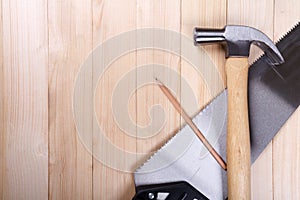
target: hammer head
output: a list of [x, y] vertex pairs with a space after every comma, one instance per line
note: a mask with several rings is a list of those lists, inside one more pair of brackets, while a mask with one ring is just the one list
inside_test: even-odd
[[194, 28], [194, 41], [195, 45], [200, 44], [220, 43], [225, 44], [226, 52], [226, 57], [234, 56], [249, 57], [250, 45], [253, 44], [261, 48], [267, 55], [271, 62], [276, 65], [281, 64], [285, 61], [284, 60], [281, 54], [277, 48], [271, 40], [265, 34], [258, 30], [254, 28], [246, 26], [228, 25], [223, 29], [210, 29]]

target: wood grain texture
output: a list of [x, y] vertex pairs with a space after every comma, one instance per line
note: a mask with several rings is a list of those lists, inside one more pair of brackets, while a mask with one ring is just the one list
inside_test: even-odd
[[[240, 0], [156, 0], [152, 1], [136, 0], [50, 0], [32, 1], [0, 0], [0, 146], [0, 199], [103, 199], [108, 200], [131, 199], [134, 192], [134, 185], [132, 173], [114, 169], [91, 154], [105, 149], [105, 144], [99, 138], [99, 133], [95, 127], [98, 123], [103, 128], [105, 137], [120, 149], [133, 153], [147, 153], [132, 159], [122, 158], [118, 160], [118, 155], [106, 150], [104, 154], [107, 160], [132, 171], [181, 127], [184, 122], [156, 85], [152, 83], [139, 88], [130, 96], [126, 110], [135, 126], [128, 125], [124, 130], [119, 127], [111, 110], [113, 94], [118, 82], [129, 77], [129, 72], [136, 75], [126, 81], [122, 95], [132, 92], [129, 88], [135, 88], [142, 82], [159, 76], [164, 83], [172, 86], [172, 91], [190, 116], [194, 115], [226, 86], [224, 50], [218, 45], [214, 45], [203, 48], [201, 65], [214, 67], [201, 68], [203, 73], [198, 73], [190, 63], [176, 55], [158, 50], [137, 50], [120, 57], [112, 63], [99, 80], [91, 74], [85, 74], [86, 85], [80, 89], [95, 90], [95, 105], [90, 105], [89, 109], [95, 108], [96, 120], [90, 116], [81, 119], [86, 125], [88, 144], [83, 144], [77, 134], [72, 107], [72, 101], [74, 84], [81, 65], [92, 50], [108, 39], [125, 32], [139, 28], [159, 28], [165, 31], [171, 29], [192, 39], [192, 30], [195, 26], [220, 28], [227, 24], [242, 24], [252, 26], [261, 30], [271, 38], [276, 40], [300, 20], [299, 0], [256, 0], [252, 1]], [[299, 199], [300, 177], [300, 156], [299, 139], [300, 113], [299, 108], [252, 166], [252, 199]], [[167, 66], [167, 70], [160, 71], [153, 66], [143, 72], [139, 71], [139, 66], [153, 63]], [[151, 118], [165, 120], [161, 129], [155, 126], [151, 129], [141, 129], [151, 123]], [[165, 111], [164, 116], [155, 110], [152, 116], [148, 113], [158, 103]], [[262, 52], [256, 48], [251, 49], [250, 63]], [[187, 97], [185, 82], [189, 85], [195, 97]], [[182, 50], [183, 40], [169, 46], [178, 46]], [[180, 77], [173, 76], [168, 73], [169, 69], [174, 70]], [[137, 40], [124, 41], [124, 44], [136, 44]], [[93, 63], [92, 73], [98, 68], [97, 63]], [[81, 97], [82, 103], [93, 96]], [[161, 40], [169, 38], [154, 38], [153, 43]], [[150, 138], [140, 138], [145, 132]]]
[[[191, 106], [193, 105], [190, 101], [191, 98], [186, 98], [182, 100], [182, 104], [189, 115], [192, 116], [199, 112], [199, 109], [204, 107], [207, 103], [224, 89], [226, 81], [225, 70], [225, 57], [224, 51], [220, 45], [210, 45], [212, 46], [198, 47], [194, 47], [203, 49], [204, 50], [198, 53], [201, 54], [200, 58], [200, 66], [193, 66], [184, 59], [181, 60], [181, 75], [191, 87], [197, 99], [198, 106]], [[225, 26], [226, 22], [226, 1], [222, 0], [211, 1], [207, 0], [203, 1], [193, 0], [182, 0], [181, 33], [192, 40], [193, 38], [193, 27], [207, 27], [220, 28]], [[182, 92], [182, 98], [186, 96], [184, 92], [187, 88], [181, 88]], [[200, 73], [194, 69], [196, 68], [200, 69]], [[216, 73], [206, 73], [211, 71], [216, 71]], [[215, 84], [208, 84], [213, 83]]]
[[[93, 77], [95, 80], [93, 87], [95, 88], [95, 110], [98, 120], [93, 122], [94, 126], [93, 131], [93, 149], [94, 153], [101, 152], [105, 155], [103, 160], [93, 158], [93, 199], [113, 199], [117, 200], [126, 199], [130, 199], [134, 194], [134, 189], [133, 175], [127, 171], [133, 171], [137, 166], [136, 161], [127, 159], [127, 157], [122, 157], [113, 151], [106, 150], [103, 141], [99, 138], [99, 134], [103, 134], [109, 140], [110, 144], [114, 145], [122, 150], [134, 153], [136, 152], [136, 132], [135, 128], [131, 129], [129, 124], [137, 122], [125, 121], [128, 125], [122, 129], [118, 126], [116, 119], [124, 120], [120, 115], [129, 116], [134, 120], [136, 119], [136, 98], [132, 96], [128, 99], [124, 98], [131, 93], [130, 88], [136, 88], [136, 76], [130, 77], [133, 79], [125, 80], [125, 89], [119, 93], [114, 91], [120, 81], [126, 79], [131, 71], [135, 72], [136, 64], [136, 52], [134, 51], [118, 57], [111, 63], [103, 73], [102, 77]], [[96, 48], [106, 41], [123, 33], [136, 29], [136, 24], [137, 8], [136, 1], [103, 0], [95, 0], [93, 3], [93, 47]], [[128, 41], [122, 41], [118, 44], [104, 52], [103, 58], [111, 56], [109, 51], [114, 51], [120, 47], [130, 45], [134, 45], [136, 41], [126, 40]], [[114, 94], [119, 96], [118, 103], [125, 102], [126, 107], [120, 112], [114, 114], [112, 111], [112, 106], [118, 107], [118, 105], [113, 105]], [[93, 65], [93, 71], [100, 67], [96, 61]], [[95, 127], [99, 125], [102, 129], [104, 133], [99, 133]], [[110, 165], [109, 163], [118, 163], [114, 166]]]
[[[137, 130], [137, 153], [150, 152], [154, 152], [168, 140], [180, 127], [180, 116], [175, 109], [156, 84], [155, 78], [157, 78], [169, 87], [171, 87], [176, 97], [180, 99], [180, 59], [178, 56], [167, 51], [160, 51], [154, 48], [153, 49], [137, 51], [137, 67], [145, 65], [150, 65], [143, 71], [138, 70], [137, 75], [137, 84], [139, 85], [147, 80], [147, 85], [138, 89], [136, 93], [137, 107], [137, 116], [136, 120], [138, 129]], [[171, 30], [180, 33], [180, 7], [181, 9], [180, 0], [170, 0], [162, 1], [158, 0], [150, 1], [137, 0], [137, 4], [138, 8], [137, 13], [137, 28], [154, 28], [162, 30]], [[170, 41], [165, 47], [165, 49], [170, 49], [176, 47], [180, 49], [180, 40], [174, 42], [173, 38], [168, 38], [168, 33], [162, 36], [165, 40]], [[151, 38], [153, 44], [159, 42], [163, 38], [155, 38]], [[148, 154], [139, 162], [146, 161], [151, 154]], [[162, 108], [154, 110], [152, 106], [158, 105]], [[173, 70], [175, 74], [169, 74], [167, 70]], [[159, 65], [166, 67], [165, 69], [155, 67]], [[149, 41], [149, 39], [145, 37], [140, 39]]]
[[251, 168], [251, 199], [257, 200], [262, 199], [262, 200], [273, 199], [273, 180], [272, 155], [272, 143], [270, 143], [257, 159], [252, 165]]
[[231, 57], [226, 60], [226, 69], [228, 96], [228, 113], [227, 136], [226, 155], [227, 159], [228, 193], [228, 199], [241, 199], [250, 200], [251, 196], [250, 183], [250, 135], [249, 130], [248, 107], [247, 93], [248, 75], [248, 70], [249, 66], [247, 57], [240, 58], [236, 57]]
[[[227, 24], [234, 24], [251, 26], [260, 30], [272, 39], [274, 39], [273, 36], [274, 32], [273, 27], [274, 23], [273, 21], [274, 13], [273, 6], [274, 2], [271, 0], [257, 0], [253, 1], [237, 0], [228, 0], [227, 15]], [[272, 162], [272, 146], [270, 143], [267, 148], [252, 166], [251, 173], [251, 199], [273, 199], [273, 195]], [[259, 48], [252, 45], [250, 52], [249, 63], [255, 61], [262, 52]]]
[[[155, 80], [157, 78], [170, 88], [175, 96], [181, 101], [180, 97], [181, 93], [180, 86], [181, 81], [180, 76], [180, 57], [167, 51], [169, 49], [180, 49], [180, 38], [175, 42], [173, 38], [169, 38], [168, 29], [180, 34], [180, 25], [181, 7], [180, 0], [167, 0], [163, 1], [157, 0], [151, 1], [137, 0], [137, 29], [148, 28], [160, 29], [164, 33], [159, 37], [154, 37], [150, 39], [144, 36], [137, 39], [148, 41], [154, 44], [166, 40], [165, 50], [160, 51], [156, 48], [146, 49], [137, 51], [137, 69], [144, 65], [149, 65], [143, 70], [137, 70], [137, 86], [141, 85], [144, 81], [147, 84], [140, 88], [136, 91], [137, 109], [136, 123], [137, 125], [137, 153], [149, 153], [138, 161], [140, 163], [147, 161], [148, 157], [167, 141], [180, 127], [180, 116], [176, 110], [159, 88]], [[164, 67], [156, 67], [159, 65]], [[168, 73], [172, 71], [173, 73]]]
[[[300, 109], [298, 108], [295, 112], [282, 128], [273, 140], [273, 179], [274, 199], [300, 199], [300, 164], [299, 160], [300, 156]], [[275, 3], [274, 30], [275, 40], [279, 40], [282, 36], [284, 34], [291, 29], [291, 27], [300, 22], [300, 2], [296, 0], [291, 1], [287, 2], [281, 0], [277, 0]]]
[[299, 190], [300, 186], [300, 171], [299, 173], [300, 165], [299, 159], [300, 155], [300, 138], [299, 134], [300, 130], [299, 123], [300, 125], [300, 109], [298, 108], [296, 112], [290, 118], [273, 140], [273, 175], [274, 183], [273, 181], [274, 193], [274, 199], [300, 199], [300, 194]]
[[[4, 199], [4, 184], [5, 164], [5, 132], [6, 134], [4, 123], [5, 123], [4, 112], [5, 109], [4, 104], [4, 94], [1, 92], [0, 95], [0, 199]], [[0, 2], [0, 91], [3, 91], [4, 91], [4, 87], [3, 58], [3, 30], [2, 11], [2, 0]]]
[[2, 0], [2, 29], [1, 46], [3, 45], [1, 73], [1, 99], [2, 105], [1, 110], [2, 114], [1, 125], [2, 123], [1, 134], [1, 162], [2, 168], [1, 199], [47, 199], [48, 193], [48, 125], [47, 72], [48, 61], [47, 14], [47, 1], [32, 1], [30, 4], [23, 1], [12, 1]]
[[79, 0], [55, 1], [51, 0], [48, 4], [49, 50], [49, 135], [49, 151], [50, 155], [49, 166], [49, 199], [92, 199], [92, 156], [85, 148], [77, 136], [73, 115], [72, 106], [72, 98], [75, 79], [81, 64], [92, 48], [92, 22], [91, 1]]

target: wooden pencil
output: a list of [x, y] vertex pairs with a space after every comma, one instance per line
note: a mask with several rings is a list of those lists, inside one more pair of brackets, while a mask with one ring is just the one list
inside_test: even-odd
[[186, 122], [197, 136], [206, 148], [218, 163], [224, 170], [227, 170], [227, 164], [211, 145], [192, 120], [181, 106], [179, 102], [177, 100], [172, 94], [168, 88], [161, 82], [157, 79], [156, 79], [159, 84], [158, 85], [159, 87], [169, 100], [175, 108], [181, 115]]

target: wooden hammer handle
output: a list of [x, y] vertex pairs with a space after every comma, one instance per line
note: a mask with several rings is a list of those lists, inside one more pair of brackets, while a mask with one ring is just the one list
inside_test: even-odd
[[229, 57], [226, 62], [227, 85], [228, 91], [228, 120], [227, 143], [227, 159], [228, 191], [228, 200], [250, 200], [250, 137], [249, 133], [248, 110], [247, 92], [248, 72], [248, 58], [244, 57]]

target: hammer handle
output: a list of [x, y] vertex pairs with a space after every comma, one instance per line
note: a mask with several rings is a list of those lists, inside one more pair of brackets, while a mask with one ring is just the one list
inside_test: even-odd
[[244, 57], [229, 57], [226, 62], [227, 87], [228, 91], [228, 119], [227, 142], [227, 159], [228, 191], [228, 200], [250, 200], [250, 137], [249, 133], [248, 110], [247, 92], [248, 72], [248, 58]]

